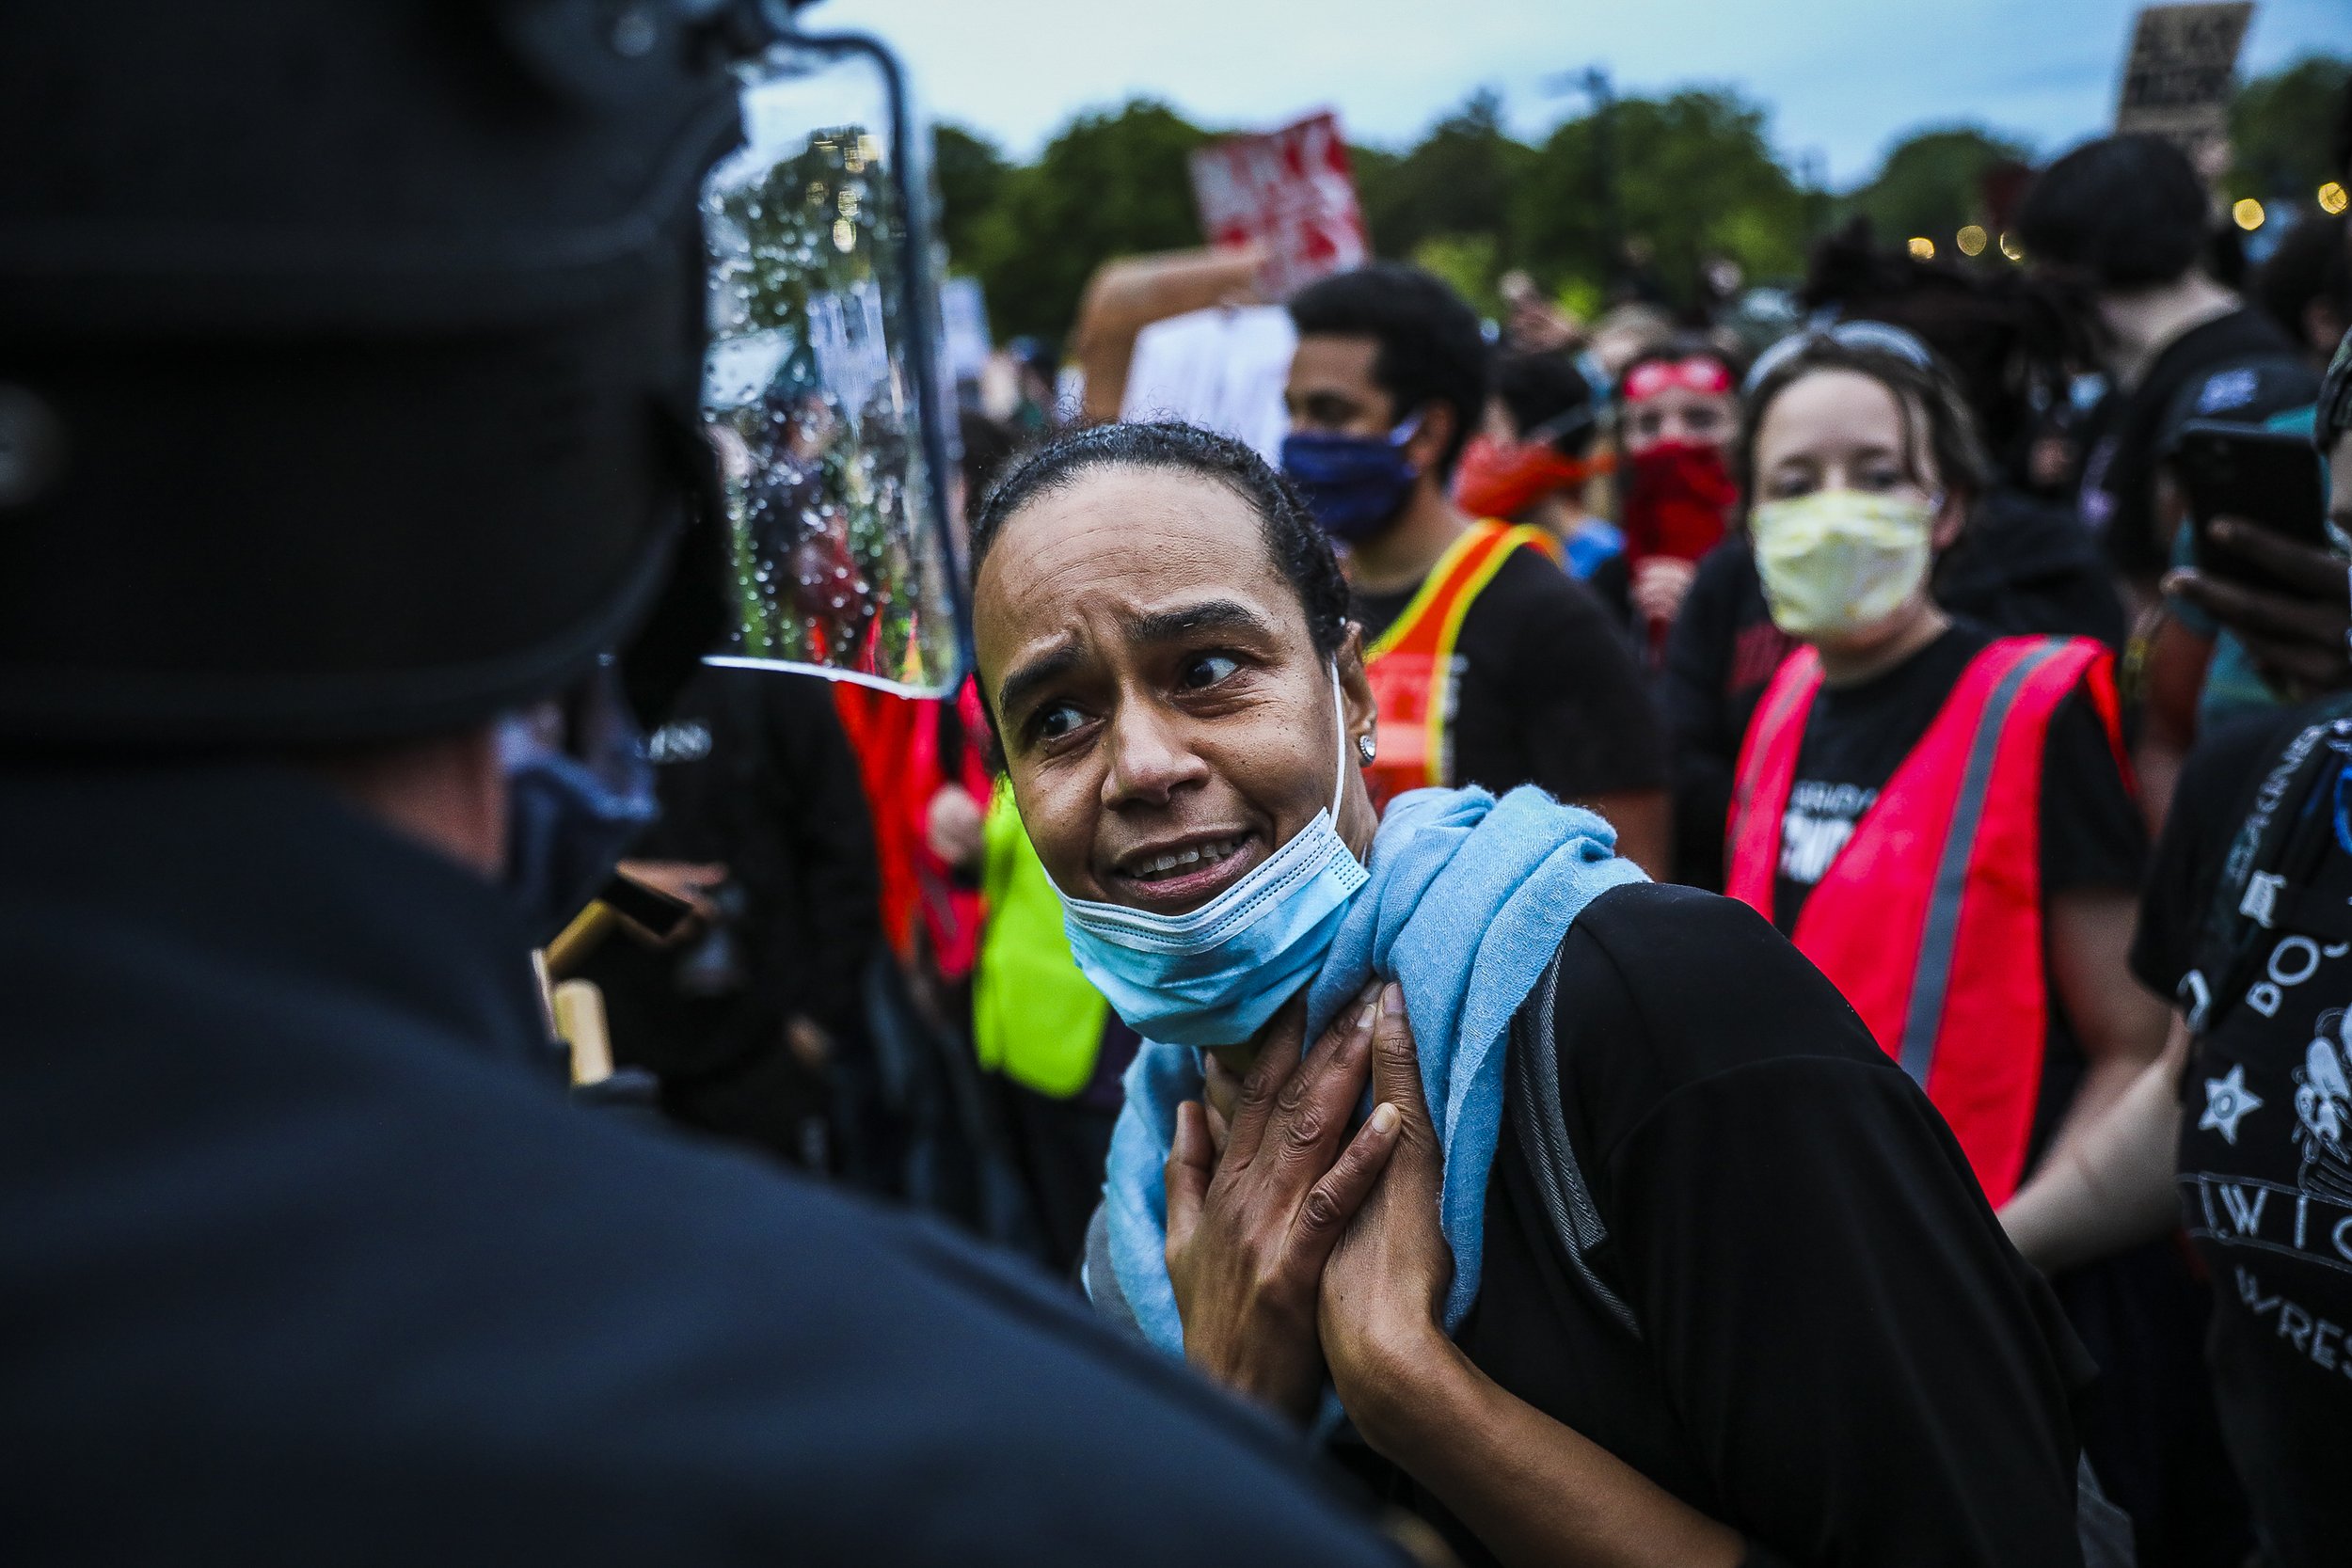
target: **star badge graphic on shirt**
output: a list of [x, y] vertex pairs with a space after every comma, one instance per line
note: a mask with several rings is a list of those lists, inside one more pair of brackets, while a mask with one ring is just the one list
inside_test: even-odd
[[2200, 1130], [2218, 1130], [2227, 1141], [2234, 1147], [2240, 1119], [2265, 1102], [2247, 1088], [2243, 1079], [2244, 1064], [2235, 1064], [2223, 1078], [2205, 1080], [2207, 1104], [2198, 1125]]

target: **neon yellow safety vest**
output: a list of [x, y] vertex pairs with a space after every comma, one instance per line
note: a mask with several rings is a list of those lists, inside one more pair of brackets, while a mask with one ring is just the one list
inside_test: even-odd
[[987, 914], [973, 983], [976, 1052], [982, 1066], [1052, 1098], [1068, 1099], [1086, 1087], [1095, 1069], [1108, 1006], [1076, 967], [1064, 929], [1062, 905], [1020, 820], [1009, 784], [999, 784], [984, 824], [983, 893]]

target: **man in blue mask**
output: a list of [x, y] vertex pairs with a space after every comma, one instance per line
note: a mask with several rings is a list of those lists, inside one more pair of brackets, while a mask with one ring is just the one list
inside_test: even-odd
[[1416, 267], [1382, 262], [1314, 283], [1289, 306], [1300, 338], [1284, 393], [1292, 422], [1281, 467], [1343, 554], [1378, 710], [1376, 758], [1366, 773], [1377, 805], [1412, 787], [1482, 784], [1500, 793], [1525, 783], [1600, 812], [1618, 828], [1620, 852], [1656, 873], [1663, 870], [1666, 816], [1660, 726], [1628, 644], [1598, 602], [1558, 566], [1556, 543], [1539, 530], [1465, 516], [1448, 494], [1454, 465], [1487, 406], [1489, 351], [1475, 313], [1445, 282]]

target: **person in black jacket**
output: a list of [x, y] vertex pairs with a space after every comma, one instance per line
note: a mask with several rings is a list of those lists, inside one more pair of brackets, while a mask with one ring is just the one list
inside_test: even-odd
[[2265, 368], [2300, 368], [2301, 346], [2200, 266], [2210, 204], [2207, 189], [2184, 152], [2159, 136], [2141, 134], [2106, 136], [2085, 143], [2054, 161], [2028, 187], [2016, 216], [2017, 232], [2030, 263], [2038, 272], [2090, 292], [2102, 360], [2113, 388], [2090, 432], [2077, 500], [2081, 520], [2102, 542], [2137, 612], [2149, 602], [2169, 557], [2178, 513], [2159, 503], [2158, 470], [2166, 430], [2185, 418], [2224, 417], [2251, 401]]
[[608, 940], [580, 972], [604, 991], [616, 1061], [655, 1072], [665, 1110], [685, 1124], [745, 1140], [820, 1171], [864, 1157], [860, 1129], [837, 1126], [857, 1103], [832, 1104], [832, 1070], [846, 1055], [868, 1056], [860, 979], [882, 940], [874, 843], [856, 765], [824, 682], [809, 676], [711, 666], [694, 675], [647, 742], [661, 815], [631, 846], [632, 872], [693, 887], [709, 923], [683, 945], [659, 944], [630, 936]]
[[709, 467], [692, 423], [704, 372], [701, 175], [741, 131], [720, 8], [463, 7], [381, 0], [304, 10], [240, 1], [12, 9], [0, 55], [0, 981], [8, 1029], [0, 1062], [0, 1426], [8, 1435], [0, 1553], [21, 1563], [1368, 1563], [1392, 1556], [1268, 1423], [1190, 1376], [1120, 1345], [1044, 1284], [921, 1223], [568, 1101], [531, 965], [529, 911], [501, 880], [511, 858], [498, 721], [594, 672], [652, 615], [687, 648], [699, 577], [665, 578]]

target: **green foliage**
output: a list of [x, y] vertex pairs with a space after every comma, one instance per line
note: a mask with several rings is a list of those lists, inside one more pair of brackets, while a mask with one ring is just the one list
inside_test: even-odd
[[1007, 171], [995, 200], [975, 221], [961, 250], [951, 245], [951, 264], [982, 279], [993, 326], [1000, 336], [1033, 334], [1056, 339], [1071, 326], [1085, 282], [1101, 262], [1118, 256], [1199, 245], [1202, 241], [1186, 160], [1210, 135], [1160, 103], [1137, 99], [1115, 112], [1082, 115], [1046, 147], [1037, 163]]
[[814, 132], [805, 151], [751, 178], [726, 179], [738, 166], [726, 165], [714, 185], [722, 220], [718, 232], [730, 237], [723, 248], [736, 258], [722, 267], [722, 282], [732, 317], [751, 331], [785, 327], [805, 341], [809, 297], [816, 292], [841, 295], [869, 278], [885, 291], [896, 289], [898, 227], [890, 182], [879, 177], [877, 141], [860, 126], [844, 126]]
[[[1351, 151], [1373, 245], [1380, 255], [1414, 259], [1445, 276], [1484, 309], [1493, 309], [1495, 281], [1504, 271], [1522, 266], [1562, 297], [1596, 303], [1612, 273], [1599, 124], [1592, 115], [1565, 121], [1535, 148], [1516, 139], [1502, 127], [1500, 100], [1482, 91], [1402, 154], [1361, 147]], [[1607, 139], [1625, 235], [1646, 244], [1670, 292], [1687, 291], [1704, 256], [1719, 252], [1735, 257], [1754, 275], [1787, 273], [1798, 266], [1809, 224], [1804, 197], [1766, 142], [1764, 113], [1729, 89], [1692, 89], [1659, 99], [1625, 99], [1615, 103]]]
[[942, 122], [934, 128], [933, 174], [939, 200], [939, 236], [952, 259], [962, 259], [973, 252], [979, 225], [999, 198], [1012, 168], [996, 143], [953, 122]]
[[1404, 162], [1405, 155], [1369, 145], [1350, 145], [1348, 151], [1352, 177], [1358, 188], [1359, 199], [1367, 211], [1367, 228], [1372, 223], [1369, 214], [1375, 199], [1385, 199], [1387, 188], [1395, 169]]
[[1513, 198], [1534, 160], [1534, 150], [1509, 135], [1502, 125], [1502, 100], [1484, 89], [1470, 97], [1458, 111], [1438, 122], [1420, 143], [1401, 156], [1372, 154], [1352, 166], [1368, 230], [1377, 252], [1391, 257], [1414, 257], [1432, 240], [1477, 234], [1489, 239], [1486, 284], [1516, 262], [1508, 216]]
[[2308, 201], [2323, 182], [2345, 179], [2344, 169], [2332, 166], [2338, 118], [2344, 111], [2347, 76], [2352, 76], [2352, 58], [2312, 55], [2274, 73], [2247, 82], [2233, 99], [2231, 115], [2233, 164], [2230, 183], [2233, 197], [2289, 196]]
[[1601, 315], [1608, 306], [1608, 299], [1599, 284], [1590, 280], [1573, 277], [1562, 282], [1553, 294], [1554, 303], [1572, 319], [1590, 322]]
[[1998, 163], [2030, 161], [2030, 149], [1980, 128], [1963, 125], [1915, 132], [1888, 152], [1878, 176], [1848, 196], [1843, 206], [1868, 218], [1881, 244], [1899, 245], [1911, 236], [1925, 236], [1947, 251], [1959, 228], [1984, 219], [1979, 182], [1986, 169]]
[[1491, 232], [1432, 235], [1422, 240], [1411, 254], [1410, 261], [1449, 283], [1484, 315], [1497, 317], [1502, 309], [1495, 286], [1502, 269], [1497, 266], [1497, 237]]
[[[1764, 112], [1728, 88], [1682, 90], [1661, 99], [1629, 98], [1616, 102], [1607, 132], [1624, 234], [1651, 251], [1658, 277], [1677, 300], [1688, 295], [1703, 259], [1717, 252], [1737, 260], [1751, 277], [1786, 276], [1800, 267], [1808, 229], [1807, 198], [1769, 148]], [[1514, 193], [1511, 253], [1552, 287], [1597, 287], [1609, 277], [1608, 214], [1601, 185], [1600, 124], [1591, 114], [1564, 122], [1535, 150], [1528, 175]]]
[[[1802, 271], [1806, 243], [1837, 214], [1864, 213], [1886, 243], [1923, 233], [1945, 246], [1961, 225], [1980, 220], [1979, 181], [1991, 163], [2031, 155], [2019, 142], [1974, 125], [1919, 131], [1896, 145], [1874, 178], [1841, 199], [1804, 190], [1770, 147], [1765, 110], [1731, 87], [1716, 86], [1617, 101], [1605, 133], [1622, 234], [1650, 253], [1656, 280], [1681, 301], [1708, 255], [1729, 255], [1754, 278], [1788, 277]], [[938, 128], [935, 159], [950, 266], [981, 278], [997, 332], [1057, 338], [1070, 328], [1084, 283], [1100, 263], [1115, 257], [1201, 244], [1185, 158], [1211, 136], [1161, 103], [1140, 99], [1075, 119], [1031, 165], [1011, 165], [994, 144], [957, 125]], [[1351, 148], [1355, 177], [1375, 252], [1429, 265], [1490, 312], [1501, 274], [1523, 267], [1551, 294], [1587, 306], [1601, 299], [1613, 273], [1599, 122], [1592, 112], [1562, 122], [1534, 147], [1510, 135], [1494, 93], [1474, 93], [1409, 149]], [[2314, 55], [2243, 87], [2232, 110], [2237, 157], [2233, 194], [2309, 196], [2324, 179], [2342, 177], [2328, 163], [2350, 60]]]

